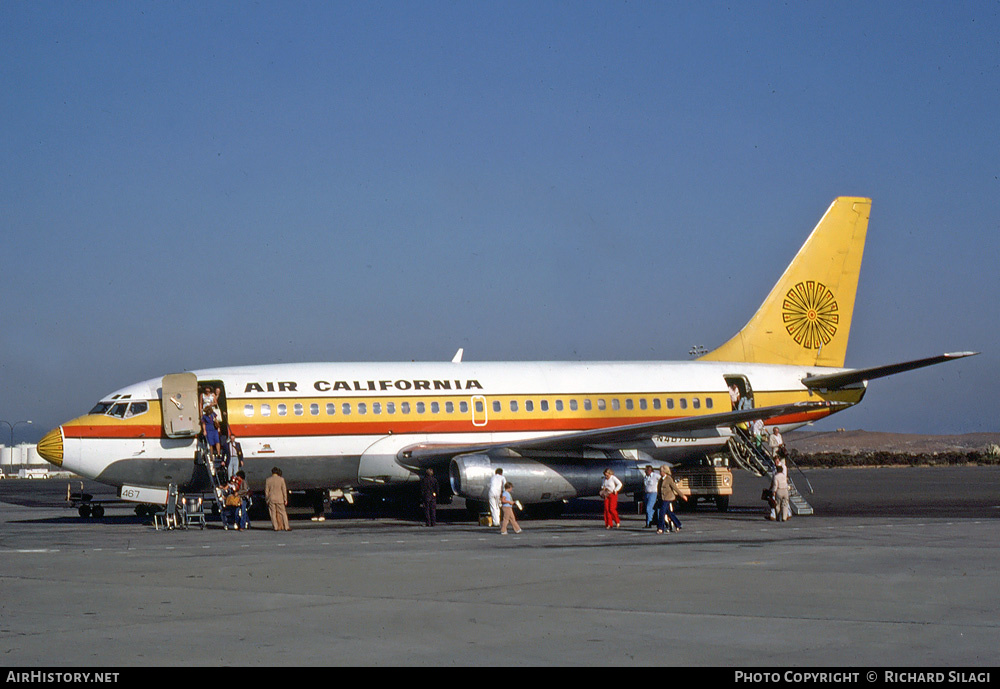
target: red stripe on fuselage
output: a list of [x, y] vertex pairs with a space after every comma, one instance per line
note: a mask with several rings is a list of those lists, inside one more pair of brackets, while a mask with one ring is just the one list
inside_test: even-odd
[[[284, 423], [257, 423], [231, 424], [236, 437], [304, 437], [366, 435], [458, 433], [550, 433], [584, 431], [656, 421], [690, 417], [633, 417], [556, 419], [546, 418], [489, 421], [486, 425], [474, 425], [468, 417], [457, 420], [420, 418], [415, 420], [405, 420], [398, 417], [393, 419], [382, 418], [376, 421], [321, 422], [295, 421]], [[64, 425], [63, 430], [65, 438], [98, 439], [158, 439], [166, 438], [160, 425], [107, 424], [98, 426], [82, 425]], [[768, 420], [768, 425], [784, 425], [801, 424], [830, 415], [829, 409], [792, 414]]]

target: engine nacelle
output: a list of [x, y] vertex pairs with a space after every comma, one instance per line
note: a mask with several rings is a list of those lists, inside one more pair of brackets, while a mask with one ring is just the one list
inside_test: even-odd
[[505, 481], [512, 484], [514, 497], [523, 503], [554, 502], [578, 497], [597, 496], [602, 483], [604, 470], [610, 468], [625, 486], [622, 493], [642, 489], [642, 473], [634, 461], [600, 459], [596, 458], [591, 462], [542, 461], [515, 456], [507, 457], [492, 457], [487, 454], [470, 454], [456, 457], [450, 462], [450, 484], [455, 494], [468, 499], [487, 501], [489, 483], [497, 468], [502, 468]]

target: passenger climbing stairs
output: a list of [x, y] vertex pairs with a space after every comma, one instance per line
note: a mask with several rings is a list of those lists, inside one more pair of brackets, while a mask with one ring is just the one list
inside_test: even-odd
[[[764, 448], [755, 441], [749, 432], [738, 426], [734, 426], [733, 433], [727, 444], [730, 456], [737, 466], [757, 476], [766, 477], [770, 480], [774, 475], [776, 467], [768, 449]], [[793, 515], [810, 515], [814, 513], [813, 509], [798, 490], [789, 473], [788, 480], [791, 511]], [[786, 465], [791, 466], [791, 460], [786, 460]], [[803, 474], [803, 478], [809, 486], [808, 480]]]

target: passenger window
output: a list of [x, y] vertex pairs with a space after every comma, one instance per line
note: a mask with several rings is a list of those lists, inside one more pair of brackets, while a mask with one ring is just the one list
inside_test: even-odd
[[501, 412], [502, 406], [501, 407], [501, 402], [497, 400], [494, 400], [493, 405], [493, 411], [497, 413]]
[[[463, 401], [460, 404], [460, 412], [464, 414], [469, 411], [469, 407], [467, 402]], [[476, 404], [477, 412], [482, 412], [483, 408], [482, 401], [477, 399]]]
[[631, 398], [627, 399], [625, 405], [627, 410], [633, 410], [634, 408], [633, 400]]
[[435, 414], [439, 413], [440, 411], [440, 406], [438, 402], [435, 401], [431, 403], [431, 412]]
[[425, 412], [425, 403], [423, 402], [417, 402], [416, 405], [416, 412], [419, 414], [424, 414]]
[[546, 412], [549, 410], [549, 404], [547, 400], [542, 400], [540, 403], [540, 407], [541, 411]]
[[532, 400], [526, 400], [525, 403], [525, 411], [528, 412], [532, 412], [534, 409], [534, 404]]
[[395, 403], [393, 402], [389, 402], [387, 403], [386, 404], [386, 413], [391, 415], [395, 413]]
[[404, 414], [409, 414], [411, 410], [410, 407], [410, 403], [408, 402], [403, 402], [400, 406], [401, 412]]
[[298, 416], [302, 416], [304, 412], [304, 406], [300, 403], [296, 403], [293, 408], [294, 414]]
[[357, 411], [359, 415], [363, 415], [367, 413], [367, 407], [366, 403], [357, 403]]
[[661, 409], [661, 402], [659, 398], [654, 398], [653, 401], [653, 407], [656, 411]]
[[616, 411], [620, 409], [620, 404], [618, 399], [612, 399], [612, 409]]
[[255, 412], [255, 408], [254, 408], [253, 404], [245, 404], [244, 409], [244, 415], [249, 418], [254, 416]]
[[563, 411], [564, 407], [563, 401], [561, 400], [556, 400], [555, 405], [556, 412], [557, 411]]
[[315, 403], [311, 403], [313, 404], [310, 404], [310, 415], [315, 416], [319, 415], [319, 405]]
[[569, 404], [571, 412], [572, 411], [577, 411], [578, 409], [578, 401], [575, 399], [571, 399]]
[[518, 402], [515, 400], [511, 400], [510, 405], [510, 411], [513, 412], [517, 412], [518, 410]]
[[454, 413], [454, 406], [453, 402], [449, 401], [447, 401], [445, 407], [446, 413], [450, 414]]
[[372, 403], [372, 412], [377, 415], [381, 414], [382, 409], [381, 408], [381, 403], [377, 402], [373, 402], [375, 403]]
[[713, 398], [709, 397], [705, 399], [705, 404], [706, 408], [711, 409], [713, 408]]
[[336, 405], [333, 403], [327, 403], [326, 406], [326, 411], [327, 415], [331, 415], [329, 416], [335, 415]]
[[269, 417], [271, 414], [271, 408], [270, 404], [261, 404], [261, 413], [262, 417]]
[[351, 413], [351, 404], [346, 402], [342, 404], [342, 413], [345, 415], [350, 415]]
[[647, 408], [647, 401], [644, 397], [639, 400], [639, 404], [640, 410], [646, 410]]
[[287, 416], [287, 405], [283, 403], [277, 405], [277, 412], [278, 416]]
[[592, 403], [590, 399], [585, 399], [584, 402], [584, 410], [587, 411], [591, 411], [592, 407]]
[[685, 398], [680, 398], [679, 402], [680, 404], [680, 408], [682, 409], [686, 409], [687, 407], [687, 399]]
[[692, 403], [694, 409], [700, 409], [700, 398], [695, 397], [697, 398], [693, 398]]
[[597, 406], [598, 410], [602, 411], [606, 410], [607, 407], [606, 402], [604, 399], [598, 399], [597, 404]]
[[668, 409], [674, 409], [675, 404], [673, 398], [667, 398], [666, 402], [667, 408]]

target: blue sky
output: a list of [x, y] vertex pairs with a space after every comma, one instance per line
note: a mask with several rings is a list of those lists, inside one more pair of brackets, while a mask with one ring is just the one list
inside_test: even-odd
[[874, 382], [864, 403], [818, 427], [944, 433], [999, 430], [1000, 196], [1000, 3], [390, 2], [89, 3], [12, 1], [0, 4], [0, 296], [0, 419], [33, 421], [14, 440], [32, 440], [126, 384], [182, 370], [222, 365], [306, 361], [448, 360], [462, 346], [468, 360], [685, 360], [691, 345], [717, 346], [744, 325], [834, 197], [857, 194], [874, 200], [847, 364], [869, 366], [960, 350], [982, 350], [979, 357]]

